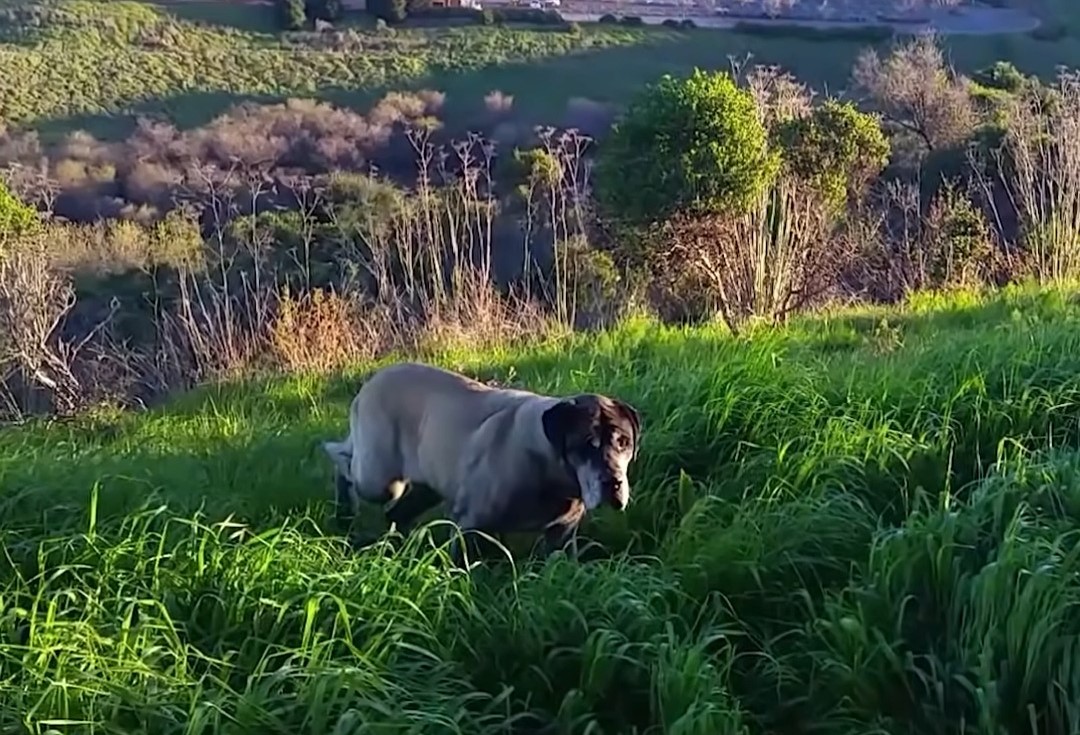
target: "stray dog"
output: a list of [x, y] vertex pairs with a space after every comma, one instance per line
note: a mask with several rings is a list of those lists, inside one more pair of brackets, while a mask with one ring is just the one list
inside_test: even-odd
[[[382, 505], [388, 521], [403, 529], [440, 502], [445, 502], [461, 532], [478, 531], [492, 535], [513, 532], [543, 532], [548, 553], [564, 546], [587, 512], [605, 504], [624, 511], [630, 500], [628, 466], [637, 455], [641, 431], [639, 411], [623, 401], [595, 394], [556, 398], [516, 389], [494, 388], [456, 373], [418, 363], [401, 363], [377, 371], [361, 388], [350, 406], [350, 433], [344, 441], [325, 441], [322, 446], [335, 465], [335, 486], [339, 520], [347, 504], [355, 516], [362, 500]], [[450, 553], [456, 564], [461, 562], [461, 550], [455, 538]]]

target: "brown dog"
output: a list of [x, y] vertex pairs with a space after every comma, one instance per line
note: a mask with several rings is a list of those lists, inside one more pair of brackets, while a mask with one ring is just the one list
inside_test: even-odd
[[[339, 515], [347, 502], [355, 515], [362, 499], [383, 505], [388, 520], [404, 528], [422, 513], [445, 500], [452, 520], [464, 531], [477, 530], [491, 535], [521, 531], [543, 532], [549, 551], [562, 546], [587, 512], [605, 503], [623, 511], [631, 500], [627, 471], [639, 448], [641, 426], [639, 412], [625, 402], [592, 393], [559, 399], [522, 390], [493, 388], [459, 374], [419, 363], [401, 363], [377, 371], [362, 387], [350, 406], [350, 433], [344, 441], [322, 443], [335, 465]], [[457, 561], [461, 550], [455, 542], [452, 548]]]

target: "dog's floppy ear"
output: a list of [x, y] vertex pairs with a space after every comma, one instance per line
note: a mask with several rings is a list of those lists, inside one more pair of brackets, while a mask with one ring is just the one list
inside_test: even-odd
[[577, 404], [574, 398], [569, 398], [560, 401], [542, 414], [542, 421], [544, 433], [547, 438], [560, 454], [565, 453], [567, 444], [566, 439], [574, 430], [576, 426], [581, 420], [581, 406]]
[[640, 444], [641, 430], [641, 418], [639, 412], [627, 402], [617, 399], [614, 402], [631, 424], [633, 431], [633, 458], [636, 458]]
[[345, 478], [350, 478], [351, 474], [351, 468], [352, 454], [350, 444], [347, 442], [324, 441], [321, 446], [334, 464], [337, 474]]

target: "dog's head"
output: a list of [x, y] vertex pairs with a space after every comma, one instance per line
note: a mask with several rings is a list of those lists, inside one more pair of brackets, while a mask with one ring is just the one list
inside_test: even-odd
[[630, 463], [636, 456], [640, 441], [641, 421], [638, 411], [623, 401], [594, 394], [583, 394], [562, 400], [544, 412], [542, 421], [545, 435], [571, 469], [576, 477], [585, 506], [590, 510], [605, 502], [623, 511], [629, 503], [630, 489], [627, 472]]

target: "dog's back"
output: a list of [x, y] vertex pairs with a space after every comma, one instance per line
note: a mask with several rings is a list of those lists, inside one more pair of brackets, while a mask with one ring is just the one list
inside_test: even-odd
[[[467, 377], [437, 367], [416, 363], [399, 363], [377, 371], [362, 387], [353, 401], [350, 412], [351, 475], [366, 495], [376, 493], [376, 487], [402, 480], [424, 483], [435, 489], [451, 502], [456, 494], [461, 460], [467, 453], [467, 446], [478, 434], [492, 417], [509, 429], [521, 407], [527, 404], [538, 407], [552, 401], [527, 391], [493, 388]], [[511, 432], [497, 432], [485, 437], [496, 461], [505, 458], [500, 446]]]

